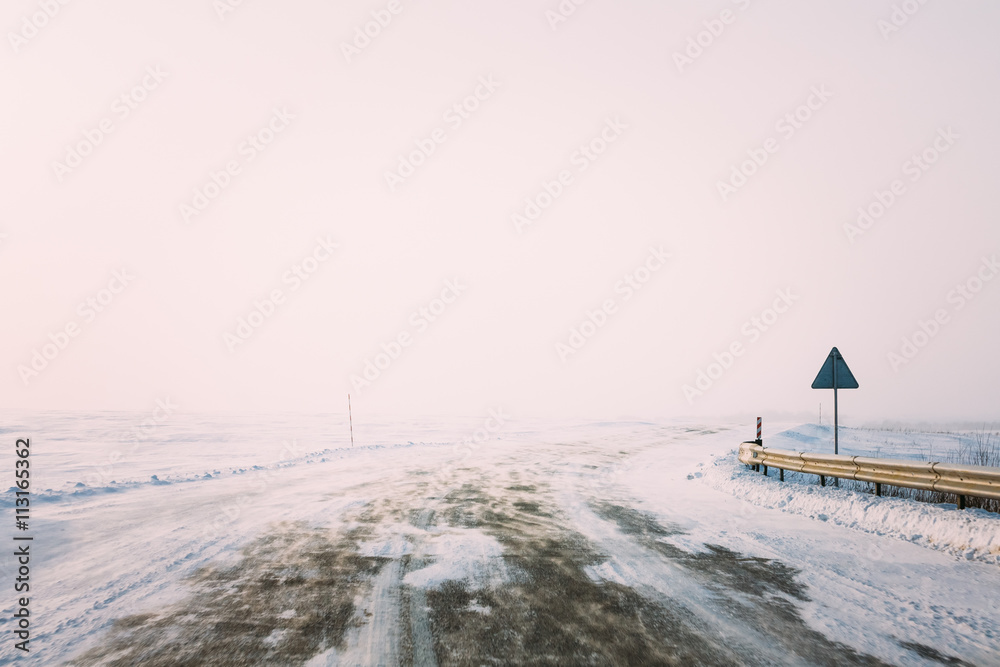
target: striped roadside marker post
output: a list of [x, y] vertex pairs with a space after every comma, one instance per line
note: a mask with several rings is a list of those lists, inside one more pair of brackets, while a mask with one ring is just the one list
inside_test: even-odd
[[[762, 445], [762, 418], [757, 416], [757, 422], [756, 441], [755, 441], [757, 445]], [[763, 474], [766, 476], [767, 474], [767, 465], [762, 465]], [[757, 466], [760, 468], [761, 466]]]

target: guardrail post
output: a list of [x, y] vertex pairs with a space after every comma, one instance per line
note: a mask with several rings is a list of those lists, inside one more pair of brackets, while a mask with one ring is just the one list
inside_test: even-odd
[[779, 481], [784, 481], [784, 469], [780, 469], [779, 467]]
[[767, 465], [763, 465], [763, 475], [766, 476], [767, 476]]
[[878, 497], [882, 496], [881, 495], [881, 483], [876, 482], [875, 485], [875, 495]]
[[819, 475], [820, 479], [820, 482], [821, 486], [825, 487], [825, 476], [823, 475]]
[[966, 500], [964, 495], [958, 494], [957, 508], [960, 510], [964, 510], [966, 507]]

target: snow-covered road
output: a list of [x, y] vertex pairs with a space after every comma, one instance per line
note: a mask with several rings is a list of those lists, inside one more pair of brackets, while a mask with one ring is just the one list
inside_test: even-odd
[[[410, 424], [381, 428], [376, 446], [349, 448], [314, 434], [279, 457], [276, 430], [249, 428], [229, 446], [165, 434], [132, 464], [119, 464], [114, 484], [76, 486], [90, 468], [55, 441], [32, 465], [59, 468], [36, 510], [33, 663], [103, 664], [760, 664], [1000, 664], [1000, 624], [994, 605], [1000, 591], [1000, 517], [977, 511], [969, 516], [891, 498], [898, 520], [879, 529], [849, 518], [863, 499], [874, 517], [885, 508], [844, 489], [792, 486], [745, 472], [732, 453], [742, 437], [736, 425], [621, 423], [529, 426], [512, 424], [479, 445], [464, 446], [477, 424], [442, 428]], [[980, 548], [935, 543], [905, 530], [907, 518], [954, 538], [967, 516], [980, 536]], [[13, 662], [12, 642], [5, 643], [0, 661]], [[799, 437], [810, 428], [804, 425], [783, 437]]]

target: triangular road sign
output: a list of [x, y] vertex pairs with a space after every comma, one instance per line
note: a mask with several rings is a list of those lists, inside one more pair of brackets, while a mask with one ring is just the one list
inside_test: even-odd
[[830, 353], [812, 384], [812, 388], [817, 389], [829, 388], [844, 389], [852, 389], [860, 387], [837, 348], [833, 347]]

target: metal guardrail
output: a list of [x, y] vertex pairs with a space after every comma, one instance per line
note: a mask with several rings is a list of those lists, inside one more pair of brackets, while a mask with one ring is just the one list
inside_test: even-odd
[[738, 460], [759, 470], [762, 465], [765, 475], [768, 467], [779, 468], [781, 481], [785, 470], [818, 475], [823, 486], [827, 477], [876, 483], [876, 495], [881, 495], [881, 485], [886, 485], [956, 494], [958, 498], [958, 509], [964, 509], [966, 496], [1000, 499], [1000, 468], [933, 462], [922, 462], [803, 452], [770, 448], [766, 448], [754, 441], [741, 442]]

